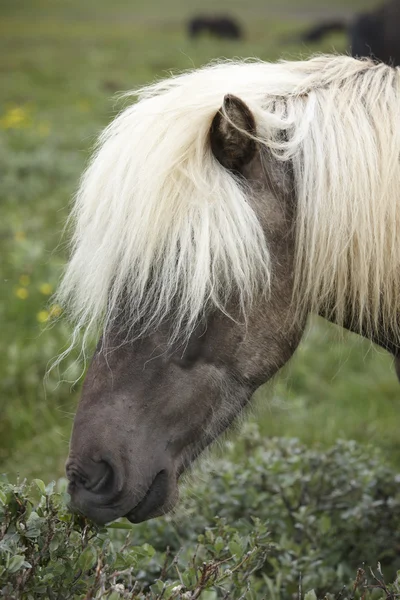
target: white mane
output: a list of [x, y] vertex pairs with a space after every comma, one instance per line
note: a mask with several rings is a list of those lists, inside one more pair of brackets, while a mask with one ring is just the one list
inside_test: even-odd
[[[247, 199], [248, 192], [240, 181], [220, 165], [211, 153], [208, 129], [226, 94], [238, 95], [249, 105], [256, 119], [259, 140], [283, 160], [291, 160], [294, 166], [298, 208], [295, 278], [296, 294], [308, 308], [316, 309], [329, 298], [341, 320], [350, 297], [352, 313], [373, 328], [381, 318], [388, 327], [394, 321], [399, 304], [400, 219], [399, 204], [400, 101], [398, 72], [393, 68], [343, 56], [320, 56], [308, 61], [279, 63], [247, 62], [216, 64], [157, 83], [135, 92], [140, 101], [123, 111], [102, 133], [94, 156], [82, 180], [72, 215], [75, 225], [71, 258], [57, 296], [76, 321], [76, 330], [108, 325], [123, 297], [129, 311], [129, 325], [136, 336], [158, 325], [166, 315], [172, 318], [173, 335], [190, 332], [206, 306], [224, 310], [231, 292], [237, 293], [244, 313], [261, 284], [267, 289], [271, 271], [267, 240]], [[286, 141], [278, 134], [287, 129]]]

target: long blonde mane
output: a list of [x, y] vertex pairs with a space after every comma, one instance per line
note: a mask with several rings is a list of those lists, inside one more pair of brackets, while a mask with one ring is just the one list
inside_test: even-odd
[[300, 62], [231, 62], [213, 65], [162, 81], [134, 92], [139, 101], [122, 112], [102, 133], [92, 160], [83, 177], [72, 214], [75, 225], [71, 258], [57, 296], [75, 320], [77, 331], [109, 326], [123, 298], [131, 330], [135, 336], [159, 325], [166, 316], [171, 319], [172, 335], [189, 334], [202, 312], [212, 306], [224, 311], [230, 294], [236, 293], [244, 315], [259, 289], [267, 290], [271, 275], [268, 242], [248, 201], [249, 192], [240, 180], [222, 167], [210, 152], [209, 129], [213, 118], [227, 93], [241, 97], [255, 114], [259, 141], [273, 151], [278, 159], [293, 162], [297, 201], [297, 245], [295, 265], [295, 298], [306, 310], [317, 310], [329, 301], [340, 323], [348, 309], [361, 327], [397, 327], [397, 311], [399, 307], [400, 224], [399, 197], [400, 108], [399, 73], [395, 68], [342, 56], [323, 56]]

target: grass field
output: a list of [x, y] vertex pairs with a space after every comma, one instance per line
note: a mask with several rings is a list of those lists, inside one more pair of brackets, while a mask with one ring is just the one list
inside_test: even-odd
[[[70, 359], [66, 373], [52, 372], [47, 382], [43, 379], [50, 360], [67, 344], [69, 328], [62, 320], [52, 324], [61, 309], [50, 301], [66, 259], [65, 238], [61, 239], [69, 204], [96, 134], [119, 110], [114, 94], [162, 76], [173, 70], [199, 66], [216, 57], [258, 56], [264, 59], [304, 57], [315, 51], [346, 50], [345, 36], [331, 36], [320, 46], [308, 47], [287, 41], [314, 19], [335, 15], [349, 16], [354, 9], [369, 6], [372, 2], [336, 0], [326, 4], [315, 0], [288, 0], [220, 1], [219, 8], [239, 16], [245, 27], [246, 39], [238, 43], [206, 39], [190, 42], [185, 34], [184, 21], [188, 15], [215, 9], [215, 1], [146, 1], [100, 0], [88, 2], [52, 0], [3, 0], [0, 7], [0, 198], [1, 208], [0, 231], [1, 278], [0, 299], [0, 470], [14, 475], [54, 478], [62, 473], [79, 386], [67, 382], [76, 380], [82, 368]], [[258, 418], [266, 435], [294, 435], [309, 443], [329, 443], [340, 437], [381, 445], [390, 460], [400, 465], [400, 439], [397, 431], [400, 414], [400, 392], [388, 354], [355, 337], [344, 334], [315, 319], [297, 355], [272, 386], [258, 391]]]

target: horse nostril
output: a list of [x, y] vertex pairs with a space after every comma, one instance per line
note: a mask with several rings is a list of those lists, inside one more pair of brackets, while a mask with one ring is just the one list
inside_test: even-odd
[[68, 461], [66, 468], [66, 473], [72, 488], [77, 489], [83, 488], [95, 494], [106, 494], [114, 490], [116, 479], [114, 471], [110, 464], [104, 460], [98, 461], [90, 460], [83, 466], [72, 461]]
[[95, 464], [93, 471], [90, 483], [88, 489], [94, 493], [98, 494], [107, 492], [114, 489], [114, 485], [115, 479], [114, 472], [111, 466], [105, 461], [101, 461]]

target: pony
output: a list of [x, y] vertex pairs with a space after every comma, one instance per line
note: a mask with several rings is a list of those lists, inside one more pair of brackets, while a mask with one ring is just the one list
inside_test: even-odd
[[314, 25], [309, 29], [303, 32], [301, 36], [299, 41], [307, 43], [310, 42], [317, 42], [324, 38], [327, 35], [333, 33], [340, 33], [344, 31], [347, 32], [347, 23], [343, 20], [332, 20], [330, 21], [326, 21], [320, 22]]
[[352, 57], [371, 57], [394, 66], [400, 66], [400, 39], [398, 35], [400, 24], [400, 0], [389, 0], [370, 12], [356, 14], [349, 23], [344, 20], [327, 21], [316, 25], [301, 35], [301, 42], [314, 42], [319, 40], [329, 33], [345, 31], [349, 39]]
[[189, 37], [195, 38], [204, 33], [209, 33], [209, 34], [222, 39], [240, 39], [243, 37], [243, 33], [239, 24], [236, 20], [228, 16], [222, 15], [220, 16], [198, 16], [191, 19], [188, 23], [188, 29]]
[[350, 25], [349, 32], [352, 52], [353, 56], [372, 56], [377, 59], [395, 66], [400, 66], [400, 42], [398, 34], [400, 23], [400, 0], [391, 0], [376, 9], [372, 12], [358, 15]]
[[135, 523], [169, 512], [178, 500], [178, 479], [201, 452], [243, 412], [256, 388], [273, 377], [295, 352], [304, 331], [308, 315], [313, 312], [366, 337], [399, 357], [400, 199], [400, 70], [371, 60], [326, 55], [304, 61], [271, 63], [255, 61], [217, 63], [161, 81], [133, 92], [138, 101], [123, 110], [102, 133], [76, 197], [71, 217], [74, 227], [70, 257], [57, 297], [75, 323], [73, 341], [99, 334], [98, 344], [88, 370], [74, 422], [66, 469], [72, 508], [102, 524], [123, 516]]

